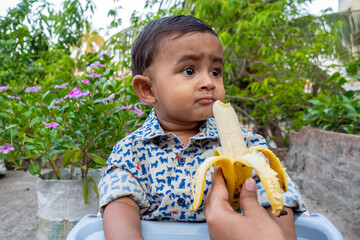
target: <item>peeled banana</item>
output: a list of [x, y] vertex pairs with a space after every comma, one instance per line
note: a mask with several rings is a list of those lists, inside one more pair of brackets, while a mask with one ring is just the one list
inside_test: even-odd
[[[284, 169], [281, 166], [279, 159], [274, 155], [272, 151], [267, 148], [259, 146], [255, 146], [248, 149], [244, 140], [243, 134], [239, 124], [238, 118], [234, 110], [231, 105], [216, 101], [213, 106], [213, 112], [220, 138], [221, 147], [215, 150], [214, 156], [207, 158], [200, 166], [196, 172], [192, 186], [192, 192], [194, 201], [190, 209], [196, 211], [199, 207], [202, 201], [204, 190], [205, 179], [206, 173], [211, 166], [221, 165], [223, 174], [229, 194], [229, 203], [235, 211], [239, 208], [239, 197], [242, 186], [247, 178], [252, 177], [252, 169], [255, 169], [264, 186], [272, 208], [272, 213], [276, 216], [280, 216], [283, 212], [283, 199], [281, 189], [287, 192], [287, 186], [286, 182], [287, 176]], [[269, 159], [270, 167], [267, 163], [261, 153]]]

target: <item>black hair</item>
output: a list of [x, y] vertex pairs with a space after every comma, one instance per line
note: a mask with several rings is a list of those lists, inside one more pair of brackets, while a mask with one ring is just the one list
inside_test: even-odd
[[143, 75], [144, 71], [151, 65], [156, 55], [157, 47], [157, 43], [159, 43], [161, 39], [172, 34], [177, 33], [180, 35], [176, 37], [178, 37], [190, 32], [208, 32], [214, 35], [218, 38], [216, 34], [210, 26], [199, 19], [189, 15], [176, 15], [158, 19], [153, 21], [149, 23], [144, 27], [135, 41], [133, 45], [131, 53], [132, 65], [132, 73], [134, 77], [139, 74]]

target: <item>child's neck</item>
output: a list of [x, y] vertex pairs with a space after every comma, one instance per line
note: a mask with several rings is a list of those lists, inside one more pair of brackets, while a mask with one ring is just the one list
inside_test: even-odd
[[197, 134], [199, 131], [199, 123], [188, 125], [180, 125], [182, 126], [166, 123], [165, 124], [161, 123], [164, 132], [170, 132], [176, 135], [180, 140], [183, 144], [185, 146], [187, 146], [189, 144], [190, 140], [190, 138]]
[[190, 138], [197, 134], [198, 132], [198, 128], [196, 129], [185, 131], [164, 131], [167, 132], [171, 132], [177, 136], [183, 144], [185, 147], [189, 144], [190, 140]]

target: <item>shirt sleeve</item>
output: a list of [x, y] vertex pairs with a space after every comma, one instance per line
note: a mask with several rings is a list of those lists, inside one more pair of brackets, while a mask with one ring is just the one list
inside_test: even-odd
[[[288, 190], [285, 192], [282, 191], [283, 197], [283, 202], [284, 206], [288, 207], [293, 208], [294, 211], [299, 213], [301, 212], [305, 212], [307, 209], [298, 189], [298, 188], [295, 182], [287, 178], [287, 182]], [[257, 190], [258, 200], [260, 204], [264, 207], [266, 207], [270, 206], [270, 202], [266, 193], [265, 188], [263, 184], [258, 176], [255, 176], [254, 178], [256, 182], [257, 186]]]
[[[146, 193], [143, 188], [135, 177], [128, 171], [117, 168], [112, 168], [115, 169], [108, 173], [105, 173], [101, 179], [98, 186], [99, 192], [99, 205], [101, 216], [103, 213], [104, 207], [109, 203], [114, 200], [127, 196], [132, 198], [140, 207], [140, 213], [143, 214], [149, 208], [150, 204]], [[110, 165], [108, 169], [112, 167]]]
[[141, 214], [143, 214], [150, 206], [149, 200], [146, 192], [133, 173], [136, 168], [134, 161], [134, 157], [132, 149], [132, 138], [125, 138], [114, 146], [113, 150], [107, 162], [108, 166], [98, 185], [99, 195], [99, 205], [101, 216], [103, 213], [104, 207], [112, 201], [126, 196], [130, 197], [139, 205]]
[[253, 147], [254, 146], [258, 146], [267, 147], [267, 145], [266, 141], [264, 137], [249, 130], [245, 128], [241, 127], [242, 130], [244, 135], [244, 140], [247, 146], [247, 148]]

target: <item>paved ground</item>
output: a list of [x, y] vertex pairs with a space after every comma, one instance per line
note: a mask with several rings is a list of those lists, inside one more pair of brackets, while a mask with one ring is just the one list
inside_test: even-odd
[[[0, 177], [0, 210], [2, 217], [1, 216], [0, 233], [1, 239], [6, 240], [14, 240], [35, 239], [36, 233], [36, 222], [37, 200], [35, 182], [36, 182], [36, 178], [27, 172], [21, 171], [8, 171], [5, 176]], [[342, 233], [345, 240], [356, 240], [357, 238], [348, 233], [348, 223], [345, 222], [337, 216], [335, 211], [331, 211], [319, 205], [317, 201], [306, 196], [303, 196], [308, 207], [312, 213], [320, 213], [327, 217]]]
[[35, 184], [36, 178], [27, 172], [21, 171], [8, 171], [4, 177], [0, 177], [0, 210], [2, 217], [1, 216], [0, 233], [1, 239], [6, 240], [14, 239], [15, 240], [35, 239], [36, 233], [36, 222], [37, 200]]

